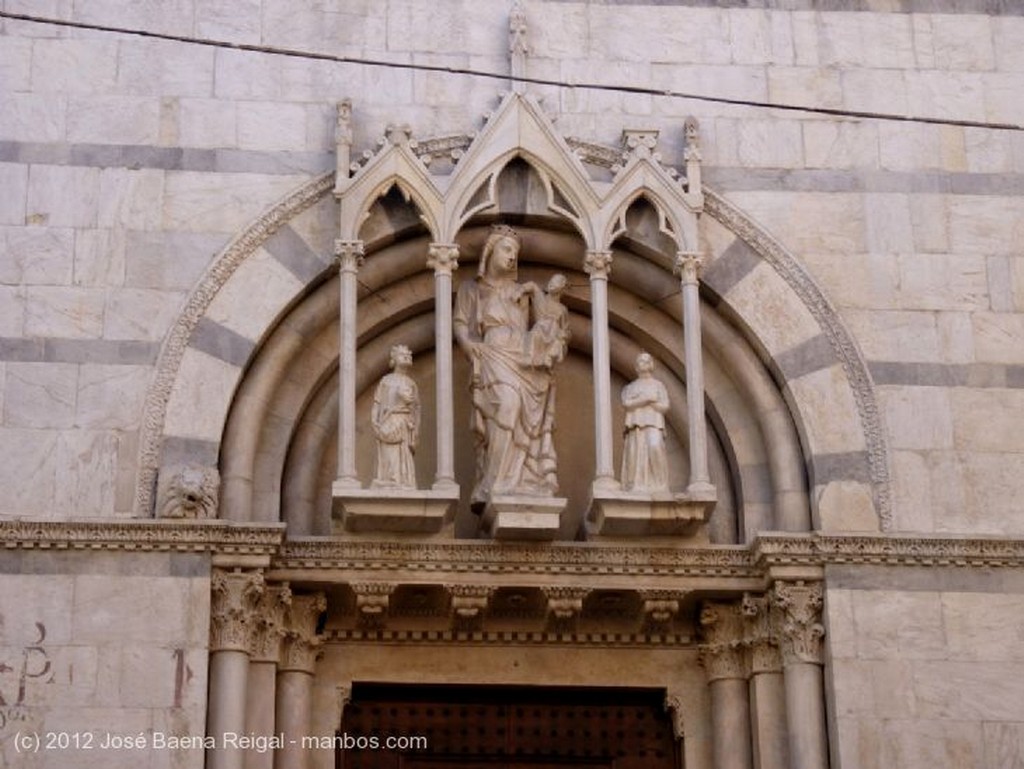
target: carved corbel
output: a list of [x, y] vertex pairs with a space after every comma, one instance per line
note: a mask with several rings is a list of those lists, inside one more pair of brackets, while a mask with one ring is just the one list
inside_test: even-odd
[[740, 605], [736, 603], [714, 602], [708, 601], [703, 604], [699, 618], [701, 632], [704, 642], [699, 647], [699, 656], [709, 682], [725, 679], [744, 679], [748, 676], [744, 650], [744, 637], [743, 616]]
[[826, 632], [822, 623], [823, 593], [822, 582], [775, 582], [771, 596], [772, 604], [779, 612], [776, 623], [784, 665], [802, 663], [823, 664], [823, 639]]
[[390, 602], [390, 597], [395, 585], [386, 583], [359, 583], [350, 585], [356, 596], [356, 607], [358, 614], [359, 624], [368, 629], [379, 629], [383, 627], [388, 617]]
[[255, 608], [264, 590], [264, 580], [261, 572], [236, 570], [229, 572], [214, 569], [211, 578], [211, 624], [210, 651], [238, 651], [249, 652]]
[[326, 609], [327, 603], [323, 592], [310, 595], [294, 595], [286, 613], [285, 632], [281, 647], [279, 666], [281, 671], [297, 671], [313, 674], [324, 638], [316, 632], [320, 616]]
[[582, 612], [584, 599], [591, 591], [587, 588], [563, 587], [556, 586], [541, 588], [547, 602], [547, 611], [549, 619], [554, 629], [559, 632], [571, 632], [575, 630], [579, 617]]
[[199, 465], [178, 465], [162, 469], [159, 476], [159, 489], [157, 509], [157, 517], [162, 518], [193, 519], [208, 519], [217, 517], [218, 496], [220, 480], [219, 471], [214, 467]]
[[679, 593], [671, 591], [641, 591], [640, 596], [643, 602], [642, 607], [644, 618], [644, 625], [648, 632], [666, 632], [679, 613], [681, 597]]
[[462, 585], [448, 585], [447, 589], [451, 596], [451, 607], [453, 628], [457, 630], [470, 632], [479, 630], [485, 616], [495, 589], [490, 586]]
[[655, 129], [624, 129], [622, 133], [621, 141], [625, 157], [636, 157], [642, 159], [651, 159], [655, 161], [660, 161], [660, 157], [656, 150], [658, 142], [659, 131]]

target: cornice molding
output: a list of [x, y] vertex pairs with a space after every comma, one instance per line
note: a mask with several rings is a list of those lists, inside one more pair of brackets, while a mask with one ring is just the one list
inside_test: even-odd
[[0, 547], [10, 550], [108, 550], [138, 552], [180, 552], [269, 556], [278, 552], [284, 538], [285, 524], [237, 524], [219, 520], [203, 521], [182, 521], [150, 519], [119, 519], [115, 520], [55, 521], [10, 520], [0, 522]]
[[730, 545], [689, 548], [572, 543], [537, 545], [529, 543], [499, 543], [487, 541], [411, 542], [309, 538], [285, 539], [284, 523], [255, 524], [208, 520], [122, 519], [56, 520], [0, 519], [0, 548], [8, 550], [95, 550], [199, 552], [271, 556], [271, 569], [279, 571], [357, 570], [363, 572], [419, 574], [516, 574], [640, 576], [708, 576], [750, 578], [763, 576], [775, 567], [816, 567], [851, 564], [921, 567], [1024, 568], [1024, 538], [990, 536], [968, 537], [897, 534], [875, 535], [813, 533], [803, 534], [761, 534], [750, 546]]

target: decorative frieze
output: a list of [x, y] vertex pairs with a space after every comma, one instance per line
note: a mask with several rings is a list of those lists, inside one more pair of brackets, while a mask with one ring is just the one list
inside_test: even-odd
[[279, 667], [280, 671], [295, 671], [313, 674], [323, 641], [323, 637], [316, 632], [320, 616], [326, 610], [327, 604], [323, 593], [309, 595], [293, 595], [286, 614], [284, 636], [282, 640]]
[[264, 590], [264, 581], [261, 572], [236, 570], [229, 572], [214, 570], [211, 579], [211, 626], [210, 651], [241, 651], [249, 653], [255, 608]]
[[772, 605], [779, 610], [778, 627], [780, 646], [785, 664], [800, 663], [822, 664], [824, 627], [821, 621], [823, 604], [823, 585], [819, 582], [775, 582], [771, 596]]

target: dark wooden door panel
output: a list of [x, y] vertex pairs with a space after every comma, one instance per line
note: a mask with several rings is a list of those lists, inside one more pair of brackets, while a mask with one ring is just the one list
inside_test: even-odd
[[481, 687], [406, 686], [362, 684], [354, 687], [352, 700], [346, 707], [341, 731], [352, 739], [372, 739], [383, 747], [389, 737], [426, 737], [426, 745], [411, 749], [338, 751], [338, 769], [436, 769], [440, 767], [494, 769], [678, 769], [680, 748], [673, 736], [663, 705], [663, 693], [648, 690], [541, 687]]

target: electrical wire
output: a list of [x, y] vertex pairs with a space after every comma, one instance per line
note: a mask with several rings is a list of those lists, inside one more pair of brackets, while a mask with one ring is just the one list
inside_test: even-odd
[[697, 94], [669, 89], [584, 82], [569, 82], [552, 79], [523, 76], [519, 77], [465, 67], [400, 62], [352, 56], [346, 56], [270, 46], [217, 40], [91, 23], [43, 17], [0, 10], [0, 18], [67, 28], [127, 35], [159, 40], [293, 58], [375, 67], [441, 73], [568, 89], [590, 90], [681, 99], [718, 104], [840, 117], [928, 124], [996, 130], [1024, 131], [1024, 125], [868, 111], [780, 103]]

